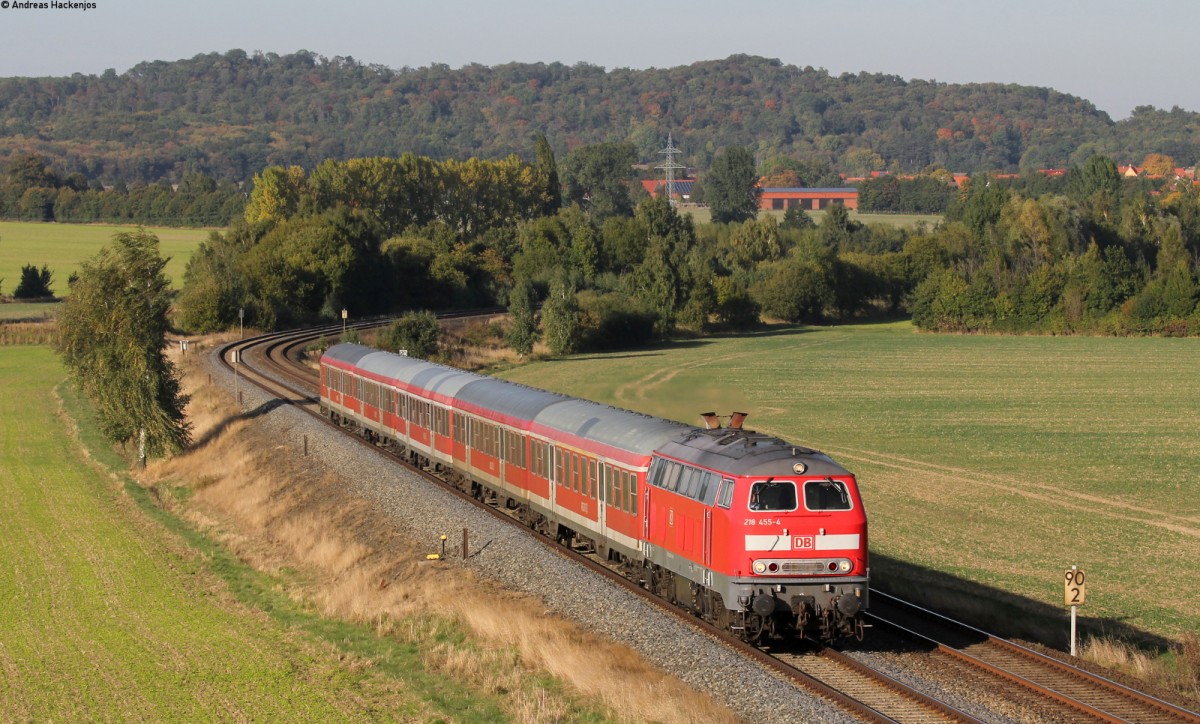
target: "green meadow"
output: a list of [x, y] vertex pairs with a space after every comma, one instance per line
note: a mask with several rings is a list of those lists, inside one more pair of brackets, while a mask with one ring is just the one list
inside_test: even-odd
[[[70, 274], [78, 270], [81, 262], [97, 253], [101, 248], [109, 243], [115, 233], [136, 230], [137, 226], [67, 224], [1, 221], [0, 229], [0, 293], [11, 295], [19, 283], [22, 266], [32, 264], [39, 269], [45, 264], [53, 274], [52, 288], [57, 297], [65, 294]], [[200, 243], [207, 239], [211, 230], [159, 227], [145, 227], [160, 239], [160, 253], [169, 259], [165, 272], [175, 288], [181, 288], [183, 281], [183, 274], [187, 261]]]
[[[257, 572], [160, 510], [144, 488], [102, 470], [91, 457], [124, 468], [95, 432], [83, 405], [66, 385], [55, 386], [65, 375], [55, 355], [43, 346], [0, 347], [0, 515], [0, 718], [9, 721], [377, 721], [493, 721], [506, 718], [497, 697], [449, 677], [428, 672], [424, 647], [379, 637], [370, 627], [322, 619], [290, 596], [282, 582]], [[55, 398], [60, 393], [80, 421], [79, 435], [92, 453], [85, 455], [79, 448]]]
[[0, 322], [44, 322], [54, 318], [62, 302], [51, 301], [49, 302], [37, 302], [0, 304]]
[[1173, 637], [1200, 628], [1200, 475], [1196, 464], [1200, 457], [1200, 386], [1195, 381], [1200, 339], [967, 336], [919, 334], [906, 322], [835, 327], [771, 328], [759, 334], [692, 341], [657, 349], [538, 362], [501, 373], [508, 379], [695, 424], [703, 411], [749, 411], [747, 426], [826, 451], [857, 474], [871, 521], [871, 547], [878, 560], [875, 572], [897, 585], [898, 572], [929, 570], [977, 598], [1014, 594], [1022, 605], [1054, 620], [1063, 610], [1063, 570], [1075, 564], [1088, 572], [1088, 599], [1081, 613], [1092, 633], [1132, 629]]
[[[944, 219], [941, 215], [921, 214], [901, 214], [861, 213], [852, 210], [849, 217], [854, 221], [869, 225], [876, 224], [909, 228], [913, 228], [920, 222], [932, 227]], [[691, 215], [696, 225], [711, 223], [711, 214], [709, 208], [705, 206], [685, 206], [680, 208], [680, 213]], [[783, 222], [785, 211], [771, 210], [759, 211], [759, 218], [769, 215], [774, 216], [778, 222]], [[814, 211], [809, 210], [805, 212], [812, 218], [815, 223], [820, 224], [826, 212], [821, 210]]]

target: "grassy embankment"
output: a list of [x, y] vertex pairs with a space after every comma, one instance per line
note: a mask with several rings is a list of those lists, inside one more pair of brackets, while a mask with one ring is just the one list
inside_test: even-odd
[[[126, 463], [98, 438], [82, 403], [74, 398], [55, 357], [43, 347], [0, 347], [0, 416], [9, 421], [0, 432], [0, 521], [0, 594], [7, 603], [0, 617], [0, 709], [16, 719], [209, 719], [312, 720], [597, 721], [605, 718], [728, 719], [712, 702], [650, 669], [625, 650], [603, 643], [550, 616], [538, 602], [486, 589], [459, 568], [424, 562], [425, 547], [402, 545], [391, 526], [348, 498], [343, 481], [323, 479], [229, 408], [227, 396], [190, 375], [191, 415], [203, 444], [184, 457], [154, 465], [136, 481], [101, 469], [123, 470]], [[68, 412], [82, 420], [78, 434], [89, 453], [81, 453], [54, 401], [55, 389], [65, 396]]]
[[908, 323], [823, 328], [773, 329], [758, 335], [701, 340], [652, 350], [542, 362], [504, 371], [505, 378], [692, 423], [706, 410], [751, 412], [747, 426], [825, 450], [858, 474], [871, 521], [873, 576], [886, 591], [937, 598], [943, 606], [989, 621], [1004, 616], [1009, 633], [1063, 645], [1068, 628], [1063, 599], [1063, 570], [1076, 564], [1089, 573], [1087, 605], [1079, 610], [1086, 637], [1151, 635], [1177, 641], [1200, 628], [1200, 478], [1194, 462], [1200, 457], [1200, 389], [1194, 382], [1200, 340], [917, 335]]
[[[110, 242], [114, 233], [135, 230], [136, 226], [65, 224], [3, 221], [0, 225], [0, 277], [3, 281], [0, 291], [10, 296], [19, 284], [22, 266], [31, 264], [39, 269], [45, 264], [53, 274], [52, 289], [58, 297], [66, 293], [69, 275], [79, 269], [80, 262], [90, 257]], [[211, 232], [206, 229], [186, 229], [163, 227], [145, 227], [160, 239], [160, 253], [169, 259], [165, 272], [176, 289], [182, 286], [183, 274], [187, 261], [198, 246]]]

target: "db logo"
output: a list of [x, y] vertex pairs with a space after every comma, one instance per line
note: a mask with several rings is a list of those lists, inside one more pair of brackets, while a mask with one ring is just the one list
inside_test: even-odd
[[810, 550], [815, 548], [815, 541], [814, 536], [808, 535], [806, 536], [795, 536], [793, 539], [793, 549], [798, 550]]

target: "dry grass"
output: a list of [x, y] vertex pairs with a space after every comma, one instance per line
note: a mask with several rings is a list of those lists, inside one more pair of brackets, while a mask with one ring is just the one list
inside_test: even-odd
[[[374, 624], [376, 631], [424, 646], [426, 663], [435, 671], [466, 680], [486, 691], [500, 694], [507, 712], [521, 721], [555, 721], [563, 719], [571, 701], [538, 683], [546, 673], [566, 684], [572, 694], [624, 721], [733, 721], [732, 715], [704, 696], [646, 663], [631, 649], [603, 640], [568, 621], [548, 614], [538, 600], [501, 589], [456, 566], [424, 560], [428, 549], [402, 537], [389, 520], [346, 493], [348, 485], [332, 476], [318, 477], [290, 451], [265, 438], [249, 422], [228, 422], [236, 414], [226, 393], [202, 384], [207, 376], [191, 367], [197, 355], [184, 362], [185, 386], [192, 395], [189, 413], [198, 441], [215, 431], [201, 447], [172, 460], [155, 463], [146, 472], [146, 485], [188, 485], [195, 493], [177, 511], [219, 538], [244, 561], [265, 571], [299, 570], [291, 596], [317, 605], [326, 616]], [[463, 642], [442, 639], [447, 622], [467, 629], [473, 638]]]
[[57, 338], [57, 328], [54, 322], [0, 322], [0, 345], [53, 345]]
[[1169, 690], [1181, 693], [1200, 703], [1200, 635], [1192, 633], [1185, 636], [1169, 657], [1148, 653], [1129, 643], [1110, 637], [1095, 637], [1084, 640], [1080, 650], [1080, 657], [1107, 668]]

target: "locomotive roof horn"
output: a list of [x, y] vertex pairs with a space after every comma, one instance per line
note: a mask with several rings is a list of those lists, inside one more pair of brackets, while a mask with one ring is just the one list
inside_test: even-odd
[[720, 429], [721, 425], [718, 417], [715, 412], [705, 412], [700, 415], [704, 421], [705, 426], [707, 430]]
[[732, 412], [728, 426], [731, 429], [735, 429], [739, 430], [742, 429], [743, 422], [748, 415], [748, 413], [738, 412]]

